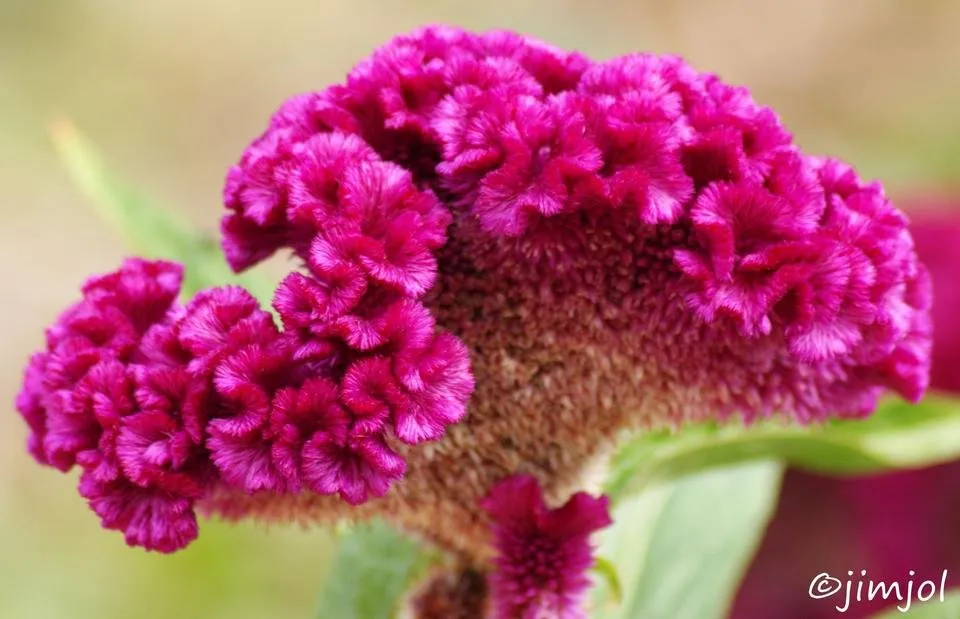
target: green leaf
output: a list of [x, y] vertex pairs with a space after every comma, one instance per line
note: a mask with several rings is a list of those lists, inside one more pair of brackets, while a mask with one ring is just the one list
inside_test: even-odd
[[719, 619], [725, 616], [745, 570], [753, 556], [776, 504], [783, 467], [776, 461], [760, 461], [715, 468], [658, 485], [619, 504], [613, 514], [615, 524], [601, 534], [598, 553], [615, 565], [623, 587], [623, 600], [617, 605], [614, 593], [607, 587], [599, 586], [594, 589], [592, 618], [601, 619]]
[[606, 490], [615, 501], [659, 482], [720, 465], [762, 459], [777, 459], [798, 467], [825, 473], [862, 474], [886, 470], [921, 467], [960, 458], [960, 400], [932, 394], [917, 406], [897, 400], [884, 401], [875, 415], [863, 420], [839, 420], [809, 426], [773, 421], [760, 422], [748, 427], [738, 423], [721, 424], [714, 422], [690, 425], [677, 432], [663, 431], [646, 433], [625, 443], [614, 458]]
[[319, 601], [319, 618], [335, 617], [339, 619], [388, 619], [396, 615], [403, 595], [411, 585], [436, 559], [434, 553], [428, 551], [415, 541], [382, 522], [375, 521], [357, 525], [341, 536], [337, 554], [330, 568], [329, 576], [324, 584]]
[[600, 578], [609, 593], [609, 596], [614, 605], [618, 605], [622, 603], [623, 599], [623, 590], [617, 567], [613, 562], [602, 556], [596, 556], [591, 571]]
[[[895, 607], [877, 614], [873, 615], [873, 619], [898, 619], [904, 617], [911, 619], [960, 619], [960, 591], [955, 590], [945, 594], [943, 601], [940, 600], [940, 594], [939, 589], [932, 599], [925, 602], [921, 602], [914, 598], [909, 609], [903, 613]], [[905, 602], [899, 602], [900, 608], [906, 608]]]
[[179, 220], [170, 212], [155, 205], [138, 192], [116, 179], [101, 161], [95, 149], [69, 121], [60, 120], [51, 127], [51, 139], [70, 178], [98, 215], [120, 233], [133, 250], [148, 258], [173, 260], [184, 264], [186, 269], [183, 294], [191, 296], [203, 288], [231, 283], [243, 285], [268, 307], [272, 297], [272, 286], [260, 279], [249, 274], [239, 276], [232, 273], [215, 239], [199, 234]]

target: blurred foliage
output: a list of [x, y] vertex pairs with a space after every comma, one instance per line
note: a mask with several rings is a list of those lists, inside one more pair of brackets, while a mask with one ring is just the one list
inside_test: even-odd
[[614, 511], [614, 525], [601, 533], [598, 554], [616, 566], [623, 591], [621, 603], [616, 602], [616, 592], [602, 586], [594, 589], [592, 618], [600, 619], [721, 619], [725, 614], [740, 581], [760, 541], [776, 504], [783, 467], [775, 461], [757, 461], [712, 468], [665, 483], [623, 500]]
[[236, 275], [231, 271], [216, 240], [195, 231], [188, 225], [178, 220], [171, 210], [158, 206], [145, 196], [116, 179], [102, 163], [93, 147], [68, 120], [60, 120], [52, 126], [51, 137], [66, 170], [77, 187], [100, 218], [111, 225], [137, 255], [148, 258], [172, 260], [183, 264], [185, 268], [183, 296], [188, 299], [201, 289], [228, 284], [242, 285], [257, 297], [268, 308], [272, 299], [273, 286], [251, 273]]
[[426, 573], [427, 568], [439, 559], [434, 553], [425, 549], [416, 541], [379, 520], [357, 525], [342, 535], [329, 577], [322, 586], [317, 615], [320, 619], [332, 618], [343, 619], [377, 619], [393, 617], [398, 613], [402, 597], [418, 578]]
[[645, 433], [625, 443], [615, 456], [606, 490], [615, 500], [655, 483], [715, 466], [758, 459], [777, 459], [797, 467], [830, 474], [865, 474], [888, 470], [923, 467], [960, 458], [960, 400], [943, 396], [929, 395], [918, 406], [894, 399], [885, 400], [872, 416], [864, 420], [834, 420], [806, 426], [771, 420], [758, 422], [746, 427], [737, 423], [708, 422], [686, 426], [679, 431], [665, 430]]

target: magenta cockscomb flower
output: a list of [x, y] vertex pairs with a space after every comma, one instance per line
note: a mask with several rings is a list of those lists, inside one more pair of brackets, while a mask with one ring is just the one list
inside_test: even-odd
[[581, 491], [575, 494], [562, 506], [552, 510], [546, 506], [538, 480], [530, 476], [518, 475], [499, 482], [482, 502], [482, 506], [492, 519], [494, 543], [497, 550], [496, 571], [492, 578], [492, 591], [495, 617], [499, 619], [536, 619], [542, 617], [561, 619], [585, 619], [584, 596], [591, 582], [586, 573], [593, 563], [590, 535], [612, 524], [606, 497], [594, 497]]
[[[194, 506], [231, 518], [318, 519], [384, 517], [457, 554], [474, 574], [493, 565], [489, 509], [504, 533], [523, 521], [578, 541], [556, 583], [524, 581], [508, 570], [495, 578], [516, 588], [515, 603], [535, 605], [545, 590], [566, 605], [579, 592], [587, 531], [601, 526], [601, 502], [545, 512], [538, 488], [520, 496], [493, 490], [506, 477], [532, 474], [551, 503], [582, 484], [586, 468], [607, 453], [623, 431], [741, 414], [746, 420], [776, 414], [803, 421], [870, 414], [884, 389], [916, 401], [927, 387], [930, 289], [903, 217], [876, 183], [862, 181], [847, 164], [803, 154], [773, 112], [755, 102], [748, 91], [694, 70], [678, 58], [637, 54], [599, 63], [518, 34], [429, 27], [391, 41], [350, 72], [345, 83], [289, 99], [229, 172], [224, 190], [223, 249], [232, 268], [243, 271], [282, 249], [295, 255], [299, 267], [279, 283], [274, 299], [279, 325], [243, 290], [228, 287], [204, 292], [182, 307], [170, 307], [175, 290], [141, 310], [119, 301], [97, 301], [96, 312], [130, 316], [125, 321], [88, 320], [86, 309], [71, 311], [45, 351], [30, 364], [18, 406], [33, 429], [31, 449], [41, 460], [65, 467], [75, 459], [113, 485], [83, 490], [110, 527], [125, 529], [133, 542], [169, 550], [188, 541], [183, 524]], [[61, 413], [61, 390], [96, 403], [78, 418]], [[159, 273], [136, 291], [167, 291], [169, 277]], [[109, 373], [124, 374], [134, 395], [118, 394]], [[524, 543], [499, 547], [523, 564]], [[79, 346], [61, 333], [93, 330]], [[106, 350], [114, 363], [87, 377]], [[115, 288], [125, 275], [115, 275], [94, 288]]]
[[[373, 508], [472, 556], [486, 555], [485, 517], [476, 507], [497, 480], [520, 471], [538, 475], [548, 494], [575, 484], [587, 462], [604, 453], [620, 429], [739, 414], [748, 419], [780, 413], [804, 421], [870, 414], [884, 388], [917, 400], [927, 385], [930, 287], [903, 218], [876, 183], [862, 181], [846, 163], [802, 154], [773, 111], [754, 102], [748, 91], [694, 70], [677, 58], [638, 54], [599, 63], [508, 33], [473, 34], [439, 26], [397, 38], [358, 66], [342, 85], [289, 100], [229, 174], [223, 244], [235, 267], [243, 268], [283, 246], [291, 249], [306, 266], [282, 285], [277, 304], [313, 350], [377, 350], [384, 344], [374, 326], [390, 304], [402, 298], [417, 316], [404, 331], [415, 340], [433, 333], [434, 323], [458, 337], [470, 352], [476, 387], [469, 415], [430, 450], [400, 448], [414, 472]], [[220, 496], [227, 513], [308, 509], [325, 517], [345, 514], [337, 506], [302, 500], [282, 504]], [[459, 417], [433, 405], [430, 423], [412, 402], [416, 424], [406, 438], [433, 437]], [[369, 186], [374, 175], [385, 183], [376, 203], [384, 216], [357, 229], [360, 203], [373, 203], [358, 183]], [[390, 388], [363, 379], [382, 394], [369, 403], [373, 420], [383, 415]], [[471, 474], [450, 479], [457, 465]]]

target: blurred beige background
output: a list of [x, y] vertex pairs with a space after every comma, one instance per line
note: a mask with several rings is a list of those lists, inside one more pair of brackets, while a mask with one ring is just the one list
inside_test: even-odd
[[42, 343], [42, 328], [73, 299], [85, 275], [114, 268], [126, 250], [92, 215], [66, 181], [46, 140], [46, 126], [56, 114], [72, 117], [125, 177], [202, 227], [214, 231], [219, 215], [219, 194], [224, 172], [284, 97], [340, 80], [351, 65], [394, 34], [438, 20], [479, 29], [505, 26], [602, 58], [633, 50], [680, 53], [701, 69], [716, 71], [730, 81], [751, 85], [758, 99], [777, 108], [806, 149], [850, 158], [865, 174], [885, 179], [894, 195], [960, 190], [960, 3], [955, 0], [640, 1], [506, 0], [461, 1], [287, 0], [0, 0], [0, 271], [6, 292], [0, 311], [0, 513], [0, 618], [311, 617], [324, 566], [324, 536], [319, 532], [206, 524], [199, 542], [177, 556], [163, 557], [125, 548], [120, 534], [103, 532], [74, 490], [75, 479], [35, 465], [22, 447], [26, 431], [11, 405], [26, 357]]

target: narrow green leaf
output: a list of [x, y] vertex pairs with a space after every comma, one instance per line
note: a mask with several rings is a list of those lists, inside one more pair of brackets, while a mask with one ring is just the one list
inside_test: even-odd
[[623, 602], [623, 591], [617, 567], [612, 561], [601, 556], [597, 556], [591, 570], [602, 582], [609, 592], [609, 597], [615, 607], [619, 605]]
[[618, 605], [608, 586], [594, 589], [592, 618], [601, 619], [719, 619], [725, 616], [745, 570], [753, 556], [776, 504], [783, 467], [774, 461], [759, 461], [715, 468], [660, 484], [621, 503], [614, 511], [614, 525], [601, 534], [598, 554], [605, 557], [615, 565], [623, 587], [623, 601]]
[[885, 401], [874, 415], [864, 420], [839, 420], [808, 426], [771, 421], [757, 423], [747, 428], [738, 423], [719, 424], [715, 422], [690, 425], [677, 432], [664, 431], [647, 433], [625, 443], [614, 458], [606, 490], [615, 500], [639, 491], [655, 483], [720, 465], [762, 459], [778, 459], [798, 467], [827, 473], [848, 474], [864, 474], [877, 471], [928, 466], [960, 457], [960, 400], [930, 395], [920, 405], [911, 405], [898, 400]]
[[60, 120], [51, 127], [51, 139], [70, 178], [97, 214], [123, 237], [133, 250], [148, 258], [163, 258], [183, 263], [186, 269], [183, 294], [191, 296], [202, 288], [232, 283], [243, 285], [268, 307], [272, 296], [272, 286], [260, 279], [249, 274], [238, 276], [232, 273], [216, 241], [193, 231], [170, 212], [155, 205], [138, 192], [116, 179], [101, 161], [95, 149], [69, 120]]
[[402, 597], [412, 584], [436, 559], [435, 555], [421, 547], [417, 542], [380, 521], [357, 525], [340, 538], [339, 548], [320, 596], [318, 617], [344, 619], [391, 619], [398, 611]]

